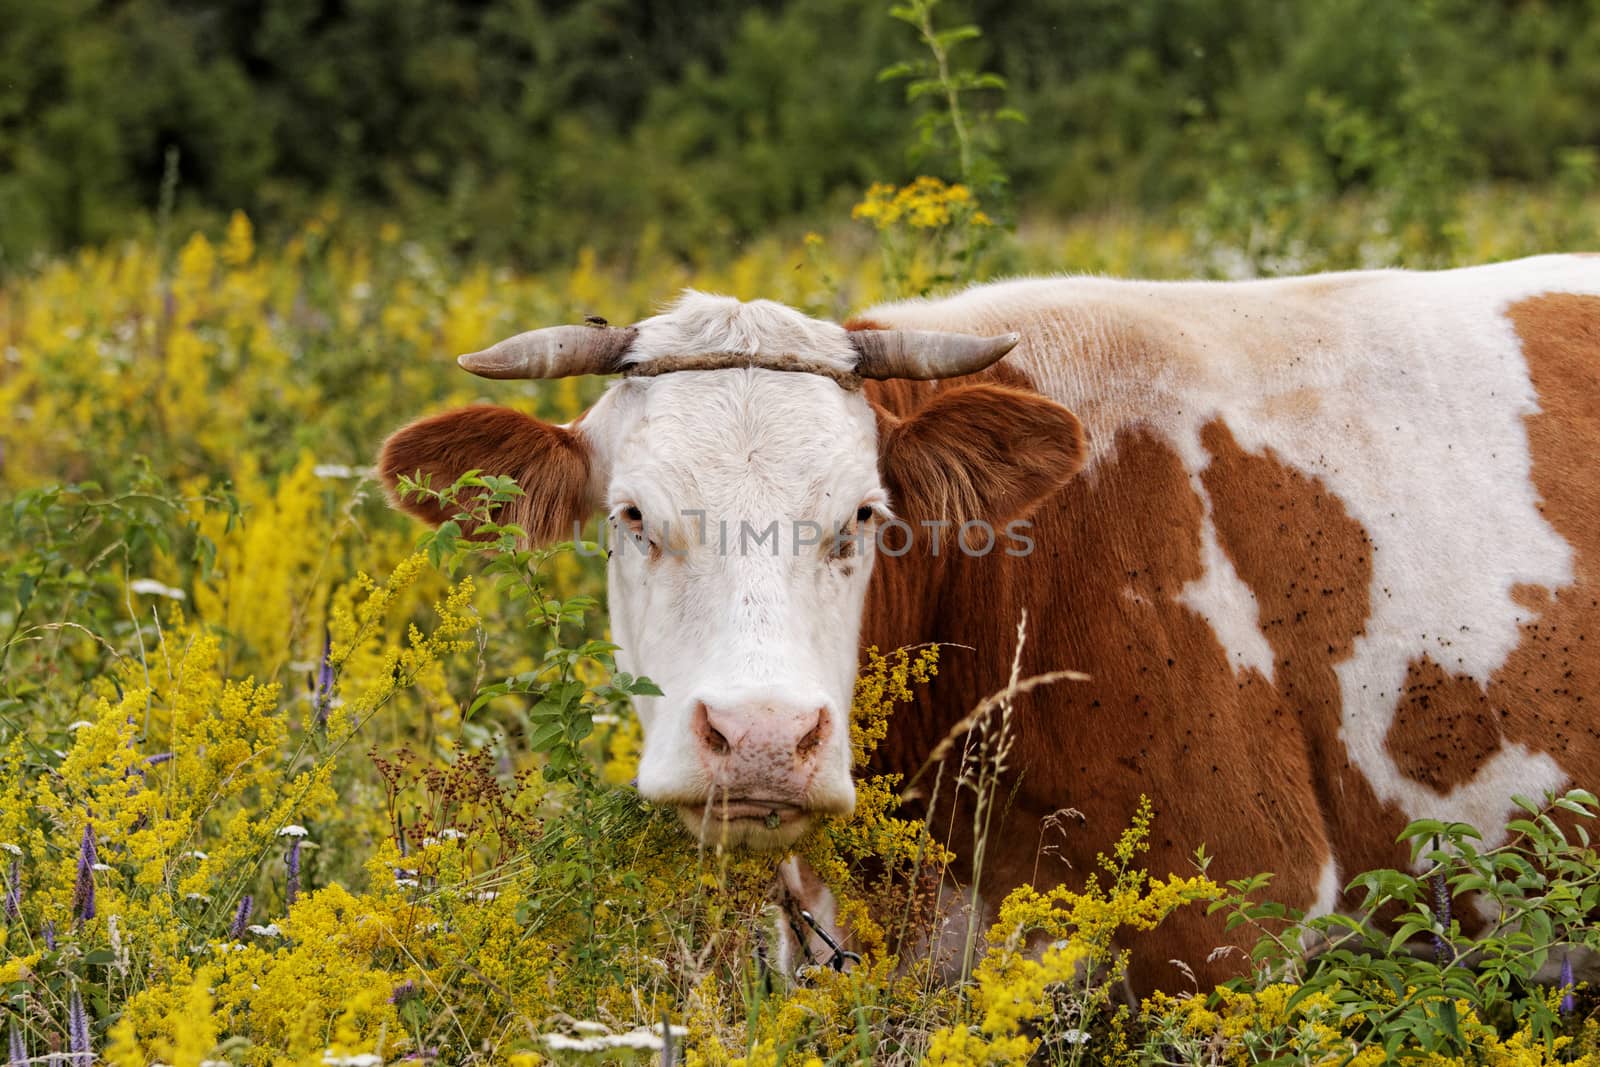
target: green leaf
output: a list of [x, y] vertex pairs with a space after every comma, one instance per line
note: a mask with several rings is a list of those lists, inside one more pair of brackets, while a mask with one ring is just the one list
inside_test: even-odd
[[545, 752], [559, 739], [563, 736], [564, 730], [563, 724], [559, 722], [549, 722], [535, 728], [528, 736], [527, 743], [531, 750], [537, 752]]
[[935, 33], [934, 40], [938, 45], [946, 49], [962, 42], [980, 38], [983, 34], [977, 25], [968, 24]]
[[1462, 1040], [1459, 1028], [1459, 1022], [1454, 1001], [1449, 999], [1440, 1000], [1439, 1009], [1440, 1019], [1445, 1031], [1454, 1043], [1459, 1046]]
[[964, 87], [977, 90], [997, 90], [1004, 91], [1007, 87], [1007, 83], [1002, 76], [992, 73], [980, 73], [965, 80]]
[[547, 698], [539, 701], [528, 710], [528, 716], [532, 721], [541, 722], [554, 722], [559, 723], [563, 717], [565, 709], [564, 705], [559, 702]]
[[1391, 939], [1388, 948], [1388, 954], [1393, 955], [1420, 933], [1430, 930], [1432, 924], [1428, 921], [1413, 917], [1400, 925]]

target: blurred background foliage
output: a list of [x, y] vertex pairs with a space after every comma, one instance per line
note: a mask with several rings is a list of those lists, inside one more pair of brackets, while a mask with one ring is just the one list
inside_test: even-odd
[[[194, 225], [242, 208], [269, 235], [334, 202], [360, 205], [444, 249], [530, 268], [569, 262], [584, 247], [610, 261], [647, 245], [684, 258], [724, 258], [751, 236], [845, 209], [872, 180], [901, 181], [939, 169], [906, 149], [904, 86], [877, 74], [912, 54], [916, 41], [877, 7], [841, 0], [676, 3], [665, 0], [278, 0], [232, 5], [181, 0], [0, 0], [0, 269], [14, 270], [49, 252], [152, 230], [167, 179], [179, 220]], [[1389, 253], [1442, 260], [1451, 251], [1454, 196], [1482, 183], [1553, 187], [1581, 196], [1595, 185], [1600, 142], [1600, 0], [1243, 0], [1219, 5], [1167, 0], [951, 0], [942, 21], [984, 26], [972, 56], [1010, 83], [1005, 102], [1028, 118], [998, 130], [1021, 218], [1142, 210], [1227, 240], [1259, 268], [1320, 237], [1314, 208], [1355, 193], [1383, 193], [1382, 227], [1419, 232]]]

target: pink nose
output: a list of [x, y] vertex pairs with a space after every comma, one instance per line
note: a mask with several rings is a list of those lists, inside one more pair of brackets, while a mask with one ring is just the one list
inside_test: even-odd
[[772, 701], [744, 701], [721, 705], [698, 701], [691, 720], [701, 760], [713, 783], [733, 796], [799, 800], [816, 772], [818, 761], [833, 728], [833, 716], [826, 706], [808, 706]]

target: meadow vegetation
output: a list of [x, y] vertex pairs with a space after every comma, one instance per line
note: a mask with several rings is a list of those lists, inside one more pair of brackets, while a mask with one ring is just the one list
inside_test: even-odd
[[[609, 235], [573, 240], [541, 270], [510, 267], [363, 209], [325, 207], [263, 239], [243, 211], [191, 231], [158, 212], [144, 232], [31, 262], [0, 286], [0, 1001], [11, 1062], [307, 1064], [679, 1062], [697, 1064], [1304, 1063], [1600, 1064], [1600, 1002], [1562, 967], [1576, 946], [1600, 947], [1600, 859], [1591, 842], [1594, 796], [1531, 797], [1507, 836], [1427, 821], [1408, 830], [1415, 866], [1354, 879], [1355, 915], [1307, 919], [1272, 901], [1271, 875], [1217, 885], [1199, 840], [1192, 870], [1147, 872], [1140, 861], [1156, 813], [1143, 806], [1082, 886], [1018, 890], [964, 955], [935, 960], [912, 939], [946, 875], [945, 833], [903, 812], [898, 779], [863, 776], [855, 815], [824, 822], [796, 847], [838, 893], [860, 964], [776, 973], [775, 857], [700, 846], [631, 791], [641, 733], [627, 701], [652, 683], [617, 672], [604, 621], [603, 561], [570, 545], [528, 547], [481, 509], [519, 490], [494, 476], [418, 488], [461, 510], [461, 522], [424, 533], [389, 509], [368, 466], [385, 434], [412, 416], [482, 399], [565, 421], [604, 388], [596, 379], [486, 385], [459, 372], [450, 357], [538, 324], [641, 317], [685, 286], [778, 300], [836, 319], [884, 297], [929, 292], [1006, 272], [1074, 270], [1161, 277], [1234, 276], [1361, 265], [1466, 263], [1594, 242], [1600, 228], [1591, 157], [1573, 156], [1538, 190], [1415, 173], [1411, 124], [1433, 130], [1429, 97], [1379, 121], [1331, 98], [1326, 121], [1371, 188], [1295, 180], [1244, 192], [1225, 175], [1181, 207], [1140, 214], [1112, 206], [1062, 222], [1019, 212], [1002, 157], [1013, 121], [974, 44], [985, 39], [916, 1], [896, 11], [925, 49], [886, 73], [908, 88], [922, 176], [870, 171], [848, 204], [801, 227], [688, 255], [658, 222], [639, 227], [624, 256]], [[1206, 909], [1258, 939], [1236, 982], [1130, 1002], [1121, 992], [1122, 935], [1158, 927], [1177, 908]], [[858, 767], [918, 686], [938, 686], [938, 648], [866, 653], [851, 715]], [[994, 802], [1003, 779], [1008, 717], [1003, 700], [953, 752], [941, 782]], [[741, 21], [742, 36], [781, 35], [799, 4]], [[1488, 924], [1462, 923], [1463, 901], [1494, 904]], [[738, 67], [696, 83], [708, 94]]]

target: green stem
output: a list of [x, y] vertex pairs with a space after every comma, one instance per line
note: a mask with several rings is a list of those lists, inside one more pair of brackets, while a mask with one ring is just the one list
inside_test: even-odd
[[950, 77], [948, 53], [939, 43], [932, 24], [932, 3], [924, 2], [918, 6], [921, 17], [920, 28], [924, 41], [934, 57], [938, 73], [938, 79], [945, 96], [946, 105], [950, 115], [953, 132], [957, 142], [961, 181], [970, 183], [971, 165], [971, 147], [959, 102], [959, 91]]

